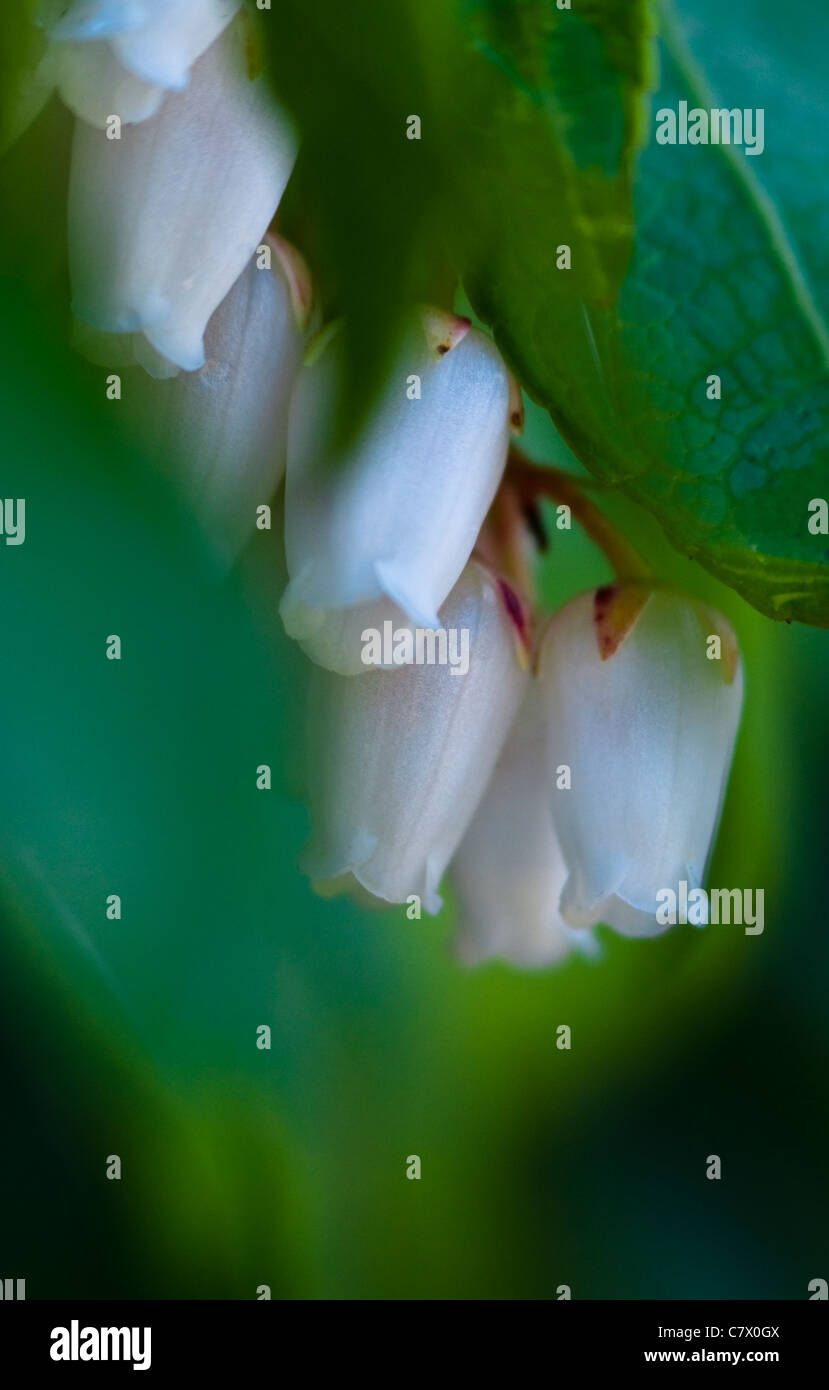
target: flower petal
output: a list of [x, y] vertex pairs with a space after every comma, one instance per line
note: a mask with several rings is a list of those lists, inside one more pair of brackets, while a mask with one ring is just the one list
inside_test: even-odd
[[119, 33], [111, 39], [113, 50], [124, 66], [142, 80], [158, 84], [163, 88], [180, 89], [186, 86], [191, 67], [228, 25], [240, 7], [242, 0], [158, 0], [151, 6], [154, 18], [144, 26]]
[[383, 598], [347, 609], [329, 610], [314, 607], [302, 601], [303, 579], [302, 574], [287, 589], [278, 607], [286, 633], [296, 641], [311, 660], [338, 674], [351, 676], [364, 674], [376, 664], [379, 669], [397, 669], [398, 663], [388, 662], [369, 663], [363, 658], [367, 648], [363, 633], [371, 629], [382, 633], [384, 624], [389, 621], [396, 632], [404, 629], [413, 633], [415, 626], [390, 599]]
[[739, 669], [732, 684], [725, 683], [719, 661], [709, 660], [698, 606], [676, 594], [653, 591], [621, 644], [607, 657], [597, 639], [594, 594], [573, 599], [552, 621], [539, 650], [539, 674], [548, 713], [550, 776], [563, 764], [571, 768], [571, 788], [552, 791], [553, 818], [569, 873], [561, 901], [562, 916], [574, 927], [605, 921], [627, 935], [653, 935], [664, 929], [657, 921], [658, 893], [687, 881], [689, 889], [701, 886], [723, 796], [741, 709], [743, 675]]
[[527, 693], [482, 800], [452, 862], [450, 872], [457, 898], [459, 921], [455, 950], [464, 964], [475, 965], [499, 957], [521, 968], [542, 968], [558, 963], [576, 945], [590, 948], [594, 942], [586, 933], [571, 931], [559, 914], [559, 900], [567, 871], [553, 827], [546, 773], [544, 728], [535, 681], [529, 681]]
[[159, 12], [165, 3], [175, 4], [177, 0], [70, 0], [69, 4], [56, 0], [48, 0], [42, 9], [51, 10], [52, 14], [41, 19], [51, 37], [58, 40], [85, 41], [105, 39], [113, 35], [142, 27], [151, 22], [155, 13]]
[[55, 43], [51, 50], [59, 93], [64, 102], [79, 119], [103, 131], [112, 116], [118, 116], [123, 124], [142, 122], [155, 115], [165, 95], [161, 87], [148, 84], [124, 69], [106, 41], [90, 43]]
[[260, 79], [252, 83], [247, 76], [240, 27], [234, 23], [197, 63], [189, 89], [169, 96], [154, 119], [124, 129], [120, 140], [113, 140], [82, 122], [76, 125], [70, 187], [70, 261], [76, 314], [103, 331], [122, 333], [142, 331], [157, 352], [188, 371], [204, 365], [203, 333], [208, 319], [246, 265], [265, 232], [287, 182], [295, 156], [294, 135]]
[[198, 372], [181, 374], [171, 381], [152, 380], [143, 373], [129, 382], [124, 394], [144, 442], [154, 456], [175, 469], [218, 551], [231, 563], [255, 528], [257, 505], [269, 503], [284, 470], [288, 405], [293, 381], [301, 359], [302, 339], [296, 324], [288, 284], [279, 267], [259, 269], [253, 259], [211, 319], [206, 334], [207, 362]]
[[359, 439], [345, 448], [336, 448], [332, 434], [333, 405], [341, 372], [341, 337], [335, 337], [303, 372], [291, 410], [286, 491], [286, 546], [290, 580], [287, 608], [296, 615], [300, 603], [312, 609], [340, 611], [389, 597], [417, 626], [436, 627], [438, 612], [468, 559], [502, 474], [508, 445], [509, 384], [506, 369], [492, 341], [472, 328], [436, 361], [420, 324], [411, 332], [390, 373], [385, 389]]
[[316, 670], [318, 701], [313, 724], [317, 762], [312, 810], [312, 837], [303, 864], [313, 879], [355, 881], [377, 898], [400, 904], [416, 893], [429, 913], [440, 910], [439, 882], [480, 799], [523, 694], [527, 677], [517, 661], [511, 621], [492, 576], [474, 561], [469, 563], [444, 610], [445, 626], [469, 629], [470, 661], [466, 675], [453, 674], [451, 666], [411, 666], [354, 679]]

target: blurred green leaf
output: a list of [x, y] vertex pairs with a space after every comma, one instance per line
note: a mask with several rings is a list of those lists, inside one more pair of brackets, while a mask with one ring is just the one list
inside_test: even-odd
[[[629, 258], [631, 235], [630, 170], [639, 124], [639, 94], [646, 82], [647, 46], [644, 0], [620, 8], [606, 0], [591, 0], [574, 12], [560, 11], [547, 0], [456, 0], [405, 0], [391, 8], [369, 0], [287, 0], [259, 23], [278, 94], [296, 115], [303, 139], [300, 158], [282, 214], [287, 229], [307, 251], [330, 313], [346, 314], [352, 361], [347, 406], [353, 419], [378, 381], [406, 309], [416, 300], [451, 301], [458, 275], [506, 289], [498, 296], [501, 330], [512, 322], [518, 339], [526, 333], [528, 306], [521, 282], [513, 296], [508, 266], [517, 263], [547, 311], [574, 326], [566, 343], [562, 336], [558, 369], [572, 375], [575, 338], [582, 334], [581, 362], [590, 365], [592, 348], [583, 333], [583, 303], [611, 304]], [[583, 248], [570, 275], [555, 271], [556, 248], [563, 241]], [[407, 139], [407, 119], [420, 117], [420, 139]]]
[[[302, 139], [300, 158], [280, 213], [281, 224], [308, 256], [329, 316], [343, 314], [350, 353], [345, 408], [352, 424], [379, 383], [403, 319], [413, 302], [451, 296], [454, 282], [446, 270], [446, 210], [452, 206], [451, 152], [446, 146], [446, 128], [439, 114], [442, 93], [434, 88], [428, 68], [429, 53], [440, 48], [447, 19], [438, 0], [405, 0], [393, 6], [379, 5], [373, 0], [284, 0], [270, 12], [261, 14], [259, 30], [279, 97], [297, 117]], [[407, 139], [407, 117], [419, 114], [425, 134], [421, 141]]]
[[[813, 292], [825, 282], [825, 236], [818, 235], [824, 160], [800, 161], [800, 179], [793, 179], [787, 155], [797, 156], [804, 124], [815, 114], [818, 73], [803, 63], [803, 45], [787, 41], [788, 79], [784, 99], [775, 37], [780, 9], [765, 2], [766, 31], [778, 63], [773, 116], [766, 125], [773, 173], [765, 185], [759, 173], [765, 160], [729, 146], [660, 146], [651, 138], [640, 161], [635, 186], [636, 237], [633, 258], [616, 306], [596, 273], [597, 227], [588, 218], [576, 225], [572, 250], [579, 277], [553, 268], [553, 243], [570, 239], [559, 230], [567, 218], [551, 213], [540, 153], [515, 131], [515, 163], [525, 179], [524, 197], [514, 179], [497, 188], [504, 207], [497, 244], [482, 243], [479, 271], [468, 284], [471, 301], [500, 342], [531, 394], [547, 406], [574, 452], [594, 473], [619, 485], [658, 516], [671, 540], [767, 615], [829, 626], [829, 552], [825, 539], [808, 533], [810, 499], [826, 495], [829, 460], [826, 442], [829, 412], [826, 365], [828, 333]], [[668, 10], [660, 44], [662, 82], [653, 107], [764, 105], [765, 52], [762, 31], [746, 46], [744, 6], [722, 18], [722, 7], [709, 4], [707, 24], [698, 25], [699, 59], [715, 55], [718, 90], [713, 97]], [[706, 399], [708, 374], [722, 377], [722, 401]], [[579, 110], [558, 81], [555, 89], [579, 130]], [[808, 7], [796, 0], [792, 27], [803, 36]], [[579, 59], [574, 27], [566, 32], [571, 61]], [[621, 44], [605, 29], [605, 49], [617, 56]], [[594, 80], [607, 93], [607, 76], [594, 64]], [[732, 40], [727, 60], [723, 56], [723, 23]], [[589, 177], [598, 178], [602, 163], [594, 152]], [[529, 90], [540, 103], [544, 90], [537, 81]], [[602, 101], [597, 100], [594, 121], [601, 127]], [[570, 189], [564, 181], [559, 196], [566, 205]], [[562, 285], [570, 278], [572, 303]]]
[[38, 74], [38, 68], [46, 49], [45, 34], [34, 23], [38, 10], [38, 0], [15, 0], [14, 5], [6, 8], [0, 19], [0, 152], [1, 155], [36, 116], [48, 96], [49, 83]]

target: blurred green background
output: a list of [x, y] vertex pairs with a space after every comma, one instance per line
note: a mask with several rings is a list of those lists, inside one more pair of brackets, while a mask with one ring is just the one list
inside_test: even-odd
[[[668, 546], [655, 522], [611, 492], [602, 502], [663, 573], [726, 611], [736, 626], [747, 670], [745, 713], [710, 883], [765, 889], [765, 934], [750, 938], [735, 927], [677, 928], [656, 941], [630, 942], [601, 931], [601, 957], [534, 976], [495, 966], [465, 973], [451, 959], [451, 906], [436, 920], [408, 921], [403, 908], [375, 914], [314, 897], [295, 865], [308, 828], [297, 780], [305, 669], [276, 616], [282, 564], [278, 529], [255, 534], [241, 572], [224, 584], [176, 496], [119, 427], [118, 404], [104, 399], [104, 372], [69, 353], [63, 221], [69, 122], [54, 102], [3, 163], [2, 497], [26, 497], [26, 544], [0, 548], [4, 668], [0, 689], [0, 967], [3, 1115], [0, 1277], [25, 1277], [28, 1298], [254, 1298], [265, 1283], [275, 1298], [553, 1298], [564, 1283], [576, 1298], [807, 1298], [810, 1279], [828, 1276], [826, 1184], [827, 966], [826, 897], [827, 635], [766, 620]], [[576, 530], [558, 534], [540, 579], [550, 605], [609, 576], [603, 562]], [[578, 469], [544, 413], [530, 406], [525, 446], [534, 456]], [[258, 764], [274, 768], [274, 789], [256, 791]], [[123, 920], [106, 920], [107, 894], [122, 895]], [[122, 661], [104, 659], [108, 634], [122, 636]], [[723, 1181], [706, 1180], [706, 1157], [721, 1155]], [[558, 1024], [571, 1026], [572, 1050], [556, 1049]], [[406, 1179], [406, 1158], [421, 1157], [422, 1180]], [[105, 1178], [110, 1154], [122, 1158], [121, 1181]], [[259, 1025], [272, 1027], [271, 1050], [255, 1047]]]

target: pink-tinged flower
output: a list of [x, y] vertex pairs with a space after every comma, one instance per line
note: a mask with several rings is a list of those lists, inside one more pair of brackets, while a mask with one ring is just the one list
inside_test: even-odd
[[440, 614], [445, 627], [469, 632], [469, 670], [457, 677], [450, 666], [409, 666], [357, 680], [316, 671], [317, 699], [313, 724], [316, 770], [312, 809], [312, 837], [302, 865], [323, 891], [363, 889], [375, 898], [398, 904], [417, 894], [428, 913], [440, 911], [439, 884], [482, 795], [522, 697], [528, 676], [520, 635], [504, 600], [504, 591], [487, 569], [470, 561]]
[[[741, 710], [743, 677], [734, 634], [722, 617], [688, 598], [636, 584], [619, 584], [575, 598], [551, 620], [539, 651], [538, 672], [547, 714], [553, 818], [568, 874], [561, 900], [562, 917], [575, 928], [602, 922], [629, 936], [655, 935], [662, 929], [656, 917], [661, 889], [677, 891], [679, 882], [701, 887], [724, 795]], [[569, 768], [570, 790], [555, 786], [557, 769]]]
[[449, 868], [457, 902], [458, 922], [455, 950], [462, 962], [471, 966], [499, 958], [521, 968], [542, 968], [557, 964], [573, 949], [593, 949], [593, 938], [587, 933], [570, 930], [559, 913], [559, 900], [567, 873], [553, 826], [546, 768], [546, 730], [536, 680], [529, 680], [527, 692], [487, 788]]
[[301, 358], [310, 301], [309, 278], [299, 254], [280, 239], [268, 238], [272, 268], [253, 259], [209, 321], [205, 339], [207, 360], [201, 369], [166, 380], [154, 380], [143, 372], [131, 373], [124, 386], [124, 407], [146, 449], [174, 471], [213, 545], [226, 563], [233, 563], [255, 527], [258, 506], [269, 503], [283, 474], [290, 393]]
[[428, 629], [440, 626], [438, 612], [466, 564], [503, 472], [509, 437], [510, 384], [506, 368], [493, 342], [462, 319], [430, 311], [410, 331], [360, 437], [343, 449], [334, 446], [335, 403], [342, 370], [341, 337], [336, 334], [301, 374], [291, 411], [286, 487], [286, 549], [290, 583], [280, 607], [285, 627], [314, 661], [348, 675], [363, 671], [361, 633], [368, 626], [380, 626], [383, 617]]
[[124, 127], [118, 140], [80, 121], [75, 128], [69, 202], [69, 247], [74, 313], [98, 330], [118, 334], [143, 334], [151, 349], [174, 366], [193, 371], [205, 365], [203, 337], [207, 321], [247, 264], [266, 231], [288, 181], [296, 153], [295, 137], [285, 116], [275, 106], [263, 78], [249, 79], [241, 26], [231, 25], [196, 64], [188, 89], [169, 96], [156, 116], [142, 124]]
[[141, 122], [157, 112], [167, 90], [181, 90], [187, 86], [191, 67], [223, 31], [240, 8], [241, 0], [75, 0], [67, 5], [57, 0], [47, 0], [40, 19], [52, 43], [47, 62], [54, 82], [67, 105], [80, 119], [102, 128], [114, 113], [124, 122]]

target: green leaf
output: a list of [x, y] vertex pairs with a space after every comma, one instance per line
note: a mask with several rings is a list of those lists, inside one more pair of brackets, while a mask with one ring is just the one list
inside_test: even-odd
[[[392, 7], [372, 0], [285, 0], [261, 17], [258, 30], [278, 97], [295, 116], [303, 140], [299, 160], [280, 213], [281, 226], [308, 257], [327, 316], [343, 315], [351, 365], [344, 406], [353, 425], [379, 382], [403, 320], [415, 301], [453, 297], [453, 275], [447, 273], [445, 243], [453, 197], [450, 153], [442, 134], [447, 122], [439, 114], [443, 94], [450, 89], [451, 43], [443, 41], [445, 20], [440, 0], [404, 0]], [[418, 114], [426, 135], [420, 141], [407, 139], [407, 118]]]
[[[587, 248], [572, 276], [557, 278], [569, 301], [564, 310], [582, 320], [581, 299], [589, 294], [603, 304], [611, 302], [631, 253], [630, 161], [639, 123], [638, 93], [646, 84], [645, 0], [635, 0], [621, 11], [608, 0], [580, 2], [578, 14], [559, 10], [548, 0], [457, 0], [402, 0], [391, 9], [370, 0], [286, 0], [259, 25], [277, 94], [295, 115], [302, 135], [302, 153], [281, 214], [286, 231], [306, 250], [328, 313], [345, 314], [352, 363], [347, 405], [356, 417], [379, 379], [406, 310], [419, 298], [450, 306], [459, 273], [496, 273], [500, 258], [529, 234], [540, 238], [534, 277], [555, 275], [555, 245], [580, 240]], [[420, 117], [420, 139], [407, 139], [408, 116]], [[524, 304], [515, 305], [524, 322]]]
[[38, 70], [47, 46], [43, 30], [35, 25], [35, 17], [38, 12], [37, 0], [18, 0], [13, 12], [0, 16], [0, 72], [2, 79], [0, 86], [0, 155], [4, 153], [35, 118], [46, 102], [51, 90], [50, 79]]
[[[786, 47], [788, 87], [779, 84], [764, 97], [765, 51], [777, 50], [770, 2], [751, 7], [759, 25], [746, 32], [746, 14], [706, 3], [686, 7], [695, 24], [696, 59], [666, 6], [659, 43], [662, 82], [652, 107], [767, 106], [767, 155], [748, 157], [736, 146], [659, 146], [650, 130], [634, 179], [634, 251], [617, 298], [613, 278], [624, 251], [625, 173], [636, 135], [636, 95], [645, 68], [628, 6], [625, 42], [613, 25], [612, 6], [589, 7], [603, 47], [594, 65], [593, 92], [607, 91], [607, 61], [615, 61], [627, 121], [615, 179], [596, 151], [586, 169], [578, 157], [590, 144], [578, 136], [591, 107], [576, 79], [584, 54], [569, 28], [548, 35], [546, 49], [535, 32], [535, 64], [520, 71], [501, 61], [515, 91], [494, 108], [490, 143], [513, 148], [516, 160], [502, 189], [502, 208], [479, 233], [467, 286], [475, 310], [487, 321], [533, 397], [546, 405], [571, 448], [594, 473], [618, 485], [657, 516], [672, 542], [769, 616], [829, 625], [829, 550], [824, 537], [810, 535], [808, 503], [827, 490], [827, 330], [816, 299], [826, 275], [816, 186], [825, 162], [803, 157], [818, 137], [806, 51], [803, 3], [796, 3]], [[549, 142], [572, 155], [543, 166], [539, 128], [526, 140], [528, 102], [547, 118]], [[557, 77], [565, 64], [558, 41], [567, 38], [576, 99], [563, 94]], [[573, 272], [555, 269], [551, 248], [573, 235]], [[593, 115], [595, 142], [613, 128], [599, 97]], [[699, 66], [711, 52], [717, 89], [713, 96]], [[707, 400], [707, 377], [721, 376], [722, 400]], [[552, 206], [557, 177], [560, 211]]]

